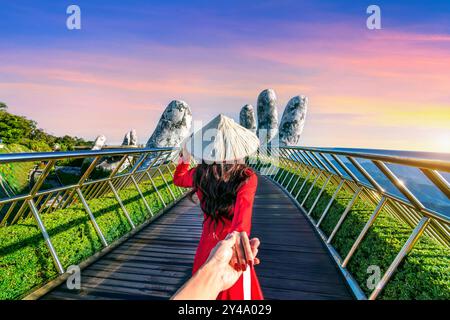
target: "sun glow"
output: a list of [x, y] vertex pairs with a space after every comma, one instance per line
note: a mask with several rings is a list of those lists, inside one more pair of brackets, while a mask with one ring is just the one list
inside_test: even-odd
[[434, 139], [434, 144], [437, 152], [439, 152], [450, 153], [450, 134], [444, 134], [440, 136], [437, 136], [435, 140]]

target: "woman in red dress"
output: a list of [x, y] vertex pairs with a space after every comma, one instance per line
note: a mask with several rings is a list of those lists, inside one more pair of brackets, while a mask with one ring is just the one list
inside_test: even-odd
[[[192, 188], [191, 195], [196, 193], [204, 216], [202, 235], [195, 256], [193, 268], [193, 274], [204, 264], [213, 248], [231, 232], [238, 231], [242, 237], [249, 237], [251, 230], [252, 207], [257, 186], [257, 176], [251, 169], [244, 164], [241, 157], [249, 155], [235, 150], [231, 152], [223, 142], [227, 140], [236, 144], [254, 142], [254, 138], [244, 142], [239, 140], [244, 138], [249, 133], [245, 132], [244, 136], [238, 137], [232, 134], [221, 142], [215, 144], [216, 154], [213, 158], [193, 156], [200, 164], [190, 170], [190, 160], [189, 143], [185, 144], [177, 167], [174, 174], [174, 184], [181, 187]], [[220, 293], [216, 299], [223, 300], [241, 300], [245, 299], [262, 300], [263, 296], [253, 265], [253, 259], [243, 247], [242, 250], [237, 249], [231, 263], [237, 270], [245, 271], [238, 281], [229, 289]], [[229, 125], [234, 129], [238, 126], [244, 130], [232, 120], [221, 115], [206, 126], [219, 127], [219, 134], [226, 136], [229, 132]], [[250, 293], [244, 293], [244, 275], [248, 276], [245, 281], [250, 283]], [[221, 147], [224, 151], [218, 157], [217, 152]], [[241, 244], [238, 239], [237, 245]]]

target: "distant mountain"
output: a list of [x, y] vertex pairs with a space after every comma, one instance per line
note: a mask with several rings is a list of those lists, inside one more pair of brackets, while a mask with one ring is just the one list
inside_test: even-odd
[[[397, 177], [403, 181], [405, 185], [427, 208], [444, 214], [450, 217], [450, 202], [446, 196], [418, 169], [414, 167], [392, 164], [386, 164], [389, 168]], [[364, 159], [358, 159], [358, 161], [364, 168], [385, 190], [394, 195], [406, 200], [406, 198], [384, 175], [370, 160]], [[355, 167], [344, 157], [339, 157], [349, 169], [361, 180], [369, 184], [369, 183]], [[450, 175], [445, 173], [440, 173], [447, 179], [449, 179]], [[340, 169], [339, 165], [333, 160], [332, 162]], [[389, 152], [394, 153], [394, 151]]]
[[[450, 217], [450, 201], [419, 169], [409, 166], [393, 164], [386, 164], [389, 168], [405, 185], [427, 208]], [[412, 157], [424, 159], [436, 159], [450, 161], [450, 154], [446, 153], [419, 152], [386, 150], [362, 149], [333, 148], [333, 150], [383, 154], [387, 155], [407, 157]], [[405, 196], [400, 192], [370, 160], [361, 158], [355, 158], [362, 167], [377, 181], [379, 185], [389, 193], [407, 201]], [[358, 179], [370, 186], [370, 183], [353, 165], [346, 157], [340, 156], [338, 157]], [[335, 160], [330, 155], [326, 158], [337, 167], [345, 177], [350, 178]], [[450, 182], [450, 173], [440, 172], [444, 179]]]

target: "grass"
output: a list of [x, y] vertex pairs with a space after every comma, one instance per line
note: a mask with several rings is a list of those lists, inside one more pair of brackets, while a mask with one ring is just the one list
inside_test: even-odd
[[[0, 228], [0, 299], [19, 299], [34, 289], [59, 276], [40, 232], [33, 218], [29, 217], [14, 225]], [[73, 264], [78, 264], [103, 248], [102, 244], [90, 221], [86, 212], [80, 204], [76, 204], [68, 208], [59, 210], [52, 213], [42, 215], [42, 219], [64, 269]], [[89, 200], [88, 203], [108, 243], [115, 241], [130, 231], [131, 227], [112, 193], [110, 193], [100, 198]], [[132, 186], [118, 192], [133, 221], [136, 226], [151, 218], [137, 190]], [[154, 214], [163, 209], [163, 205], [153, 188], [150, 182], [141, 182], [140, 187]], [[171, 203], [173, 199], [160, 176], [155, 182], [166, 204]], [[179, 194], [171, 182], [170, 185], [175, 195]]]
[[[28, 188], [28, 177], [30, 170], [34, 167], [35, 163], [31, 162], [18, 162], [14, 163], [8, 163], [0, 164], [0, 182], [3, 181], [7, 190], [0, 188], [0, 198], [8, 197], [7, 192], [10, 193], [19, 194]], [[0, 149], [0, 153], [15, 153], [30, 152], [30, 150], [22, 145], [14, 144], [4, 145], [4, 147]]]
[[[424, 234], [419, 241], [399, 267], [380, 295], [379, 299], [450, 299], [450, 248], [444, 246]], [[396, 219], [385, 210], [382, 211], [348, 264], [348, 269], [366, 295], [370, 295], [371, 291], [366, 284], [368, 279], [371, 274], [367, 272], [368, 267], [372, 265], [379, 266], [383, 275], [413, 230], [409, 225]], [[332, 241], [333, 245], [341, 256], [345, 257], [365, 224], [376, 207], [358, 198]], [[326, 236], [330, 235], [353, 195], [342, 188], [319, 227]], [[296, 172], [280, 169], [275, 176], [289, 190], [295, 186], [291, 195], [296, 196], [306, 177]], [[328, 183], [311, 213], [312, 220], [317, 221], [326, 207], [337, 187], [335, 184]], [[303, 206], [309, 212], [326, 179], [322, 176], [315, 184]], [[303, 201], [314, 180], [315, 174], [306, 181], [305, 185], [297, 197], [299, 204]]]

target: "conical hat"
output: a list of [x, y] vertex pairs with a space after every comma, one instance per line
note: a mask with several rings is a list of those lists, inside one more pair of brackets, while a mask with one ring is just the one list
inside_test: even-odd
[[186, 151], [193, 156], [197, 162], [204, 161], [208, 163], [214, 163], [232, 162], [243, 159], [248, 156], [256, 152], [259, 146], [259, 140], [255, 133], [239, 125], [232, 119], [220, 114], [201, 129], [189, 136], [183, 145]]

